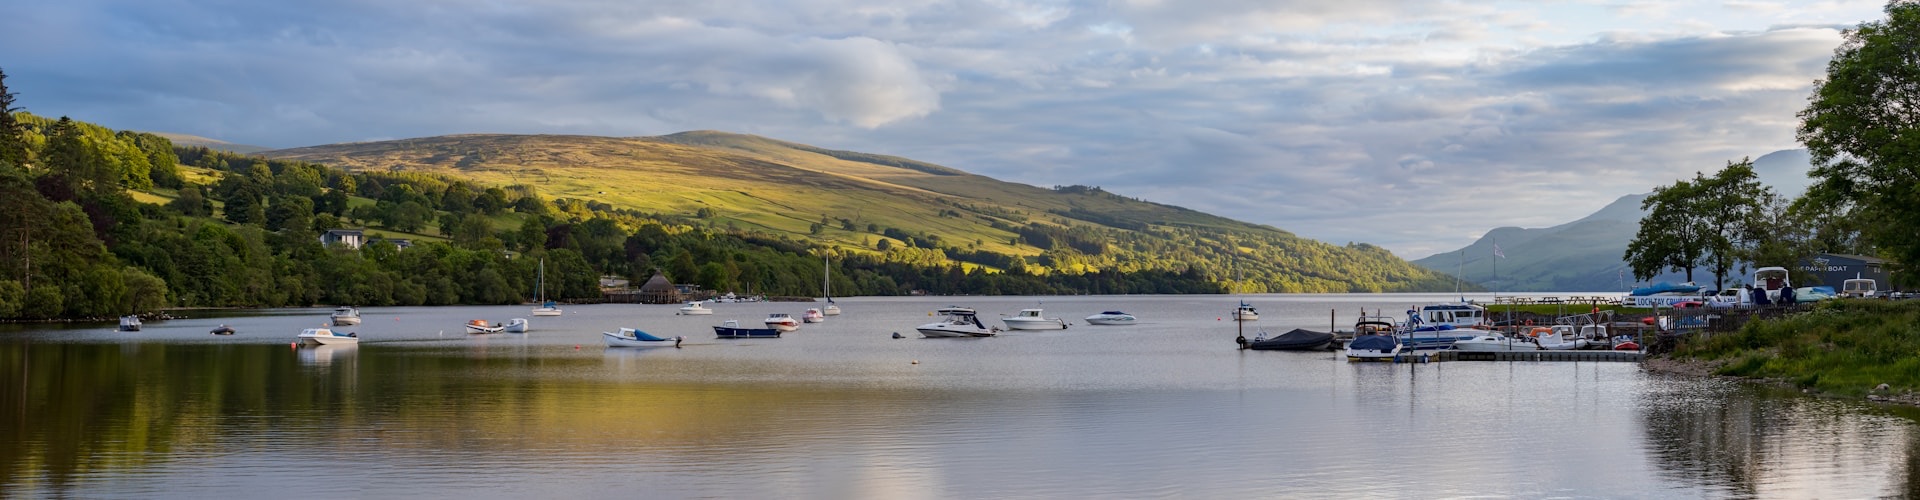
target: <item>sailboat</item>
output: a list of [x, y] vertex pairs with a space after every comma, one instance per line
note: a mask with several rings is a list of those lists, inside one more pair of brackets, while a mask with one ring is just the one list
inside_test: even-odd
[[540, 262], [537, 281], [537, 285], [539, 297], [543, 304], [541, 307], [532, 310], [532, 315], [537, 316], [561, 316], [563, 312], [555, 302], [546, 298], [544, 284], [544, 258]]
[[823, 292], [826, 297], [827, 304], [823, 309], [824, 316], [836, 316], [841, 313], [841, 309], [834, 303], [830, 290], [830, 254], [822, 256], [825, 263], [823, 277]]

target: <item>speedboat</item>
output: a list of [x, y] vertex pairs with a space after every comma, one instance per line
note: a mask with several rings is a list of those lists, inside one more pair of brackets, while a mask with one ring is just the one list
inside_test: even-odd
[[533, 309], [531, 313], [534, 316], [560, 316], [564, 312], [558, 307], [556, 302], [550, 300], [545, 302], [540, 308]]
[[1046, 318], [1042, 316], [1043, 310], [1038, 308], [1023, 309], [1014, 316], [1001, 319], [1009, 330], [1039, 330], [1066, 329], [1067, 326], [1064, 321], [1058, 318]]
[[1528, 335], [1533, 337], [1541, 349], [1550, 350], [1574, 350], [1586, 348], [1589, 344], [1588, 340], [1577, 336], [1573, 326], [1569, 325], [1554, 325], [1550, 327], [1536, 327], [1530, 330]]
[[819, 323], [824, 322], [825, 316], [820, 309], [812, 308], [808, 308], [802, 315], [802, 321], [806, 323]]
[[1472, 338], [1454, 341], [1451, 349], [1463, 351], [1524, 351], [1539, 350], [1540, 346], [1533, 337], [1510, 337], [1499, 332], [1488, 331]]
[[943, 317], [940, 321], [922, 325], [915, 328], [926, 338], [990, 337], [997, 335], [997, 329], [990, 329], [979, 322], [973, 309], [969, 308], [951, 306], [937, 311]]
[[1135, 316], [1119, 311], [1105, 311], [1100, 313], [1088, 316], [1084, 320], [1091, 325], [1131, 325], [1136, 323], [1137, 319]]
[[1259, 316], [1254, 307], [1244, 301], [1243, 300], [1233, 314], [1236, 321], [1257, 321]]
[[119, 318], [119, 324], [116, 330], [124, 332], [137, 332], [141, 330], [142, 326], [141, 321], [137, 315], [129, 315]]
[[357, 334], [353, 333], [338, 334], [327, 328], [310, 328], [303, 331], [296, 337], [302, 344], [316, 345], [357, 344], [358, 340]]
[[1474, 338], [1491, 332], [1483, 328], [1485, 315], [1484, 308], [1478, 305], [1463, 303], [1451, 303], [1422, 306], [1408, 311], [1408, 319], [1400, 335], [1405, 349], [1410, 350], [1426, 350], [1447, 349], [1456, 341]]
[[510, 333], [527, 333], [530, 327], [528, 320], [524, 318], [511, 318], [504, 327], [504, 331]]
[[494, 324], [490, 324], [484, 320], [479, 319], [475, 319], [468, 322], [465, 326], [465, 332], [472, 334], [485, 334], [498, 333], [504, 330], [503, 325]]
[[211, 330], [209, 333], [215, 335], [232, 335], [236, 333], [236, 330], [227, 325], [223, 324], [218, 327]]
[[1403, 346], [1397, 336], [1371, 334], [1367, 335], [1359, 335], [1349, 342], [1346, 351], [1346, 355], [1349, 361], [1392, 361], [1401, 351]]
[[713, 310], [704, 307], [703, 302], [697, 301], [689, 302], [685, 305], [679, 308], [676, 315], [709, 315], [713, 314]]
[[685, 337], [678, 336], [665, 338], [653, 336], [643, 331], [630, 328], [619, 328], [618, 333], [610, 332], [602, 332], [607, 347], [679, 347]]
[[800, 323], [786, 313], [771, 313], [763, 322], [767, 327], [784, 333], [796, 331], [799, 327]]
[[721, 326], [713, 326], [718, 338], [780, 338], [782, 331], [774, 328], [740, 328], [738, 321], [728, 320]]
[[360, 313], [357, 309], [351, 306], [342, 306], [337, 308], [330, 314], [330, 322], [334, 325], [357, 325], [361, 323]]
[[1282, 350], [1303, 351], [1326, 350], [1332, 343], [1334, 337], [1332, 333], [1315, 331], [1303, 329], [1296, 329], [1271, 338], [1256, 338], [1248, 344], [1248, 349], [1259, 350]]

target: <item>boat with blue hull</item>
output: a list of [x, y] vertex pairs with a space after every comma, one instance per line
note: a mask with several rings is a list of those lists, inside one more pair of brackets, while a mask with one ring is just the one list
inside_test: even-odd
[[1435, 350], [1451, 348], [1455, 342], [1483, 336], [1491, 332], [1482, 328], [1485, 323], [1485, 308], [1469, 303], [1447, 303], [1423, 306], [1408, 311], [1408, 318], [1399, 334], [1403, 350]]
[[1660, 282], [1649, 286], [1637, 288], [1630, 291], [1629, 296], [1650, 296], [1660, 294], [1691, 294], [1699, 292], [1702, 287], [1691, 282], [1683, 283]]
[[740, 327], [738, 321], [729, 320], [723, 325], [713, 327], [718, 338], [779, 338], [782, 332], [773, 328], [746, 328]]

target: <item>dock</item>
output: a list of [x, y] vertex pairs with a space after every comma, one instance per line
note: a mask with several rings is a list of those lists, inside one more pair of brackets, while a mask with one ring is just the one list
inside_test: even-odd
[[1645, 354], [1639, 351], [1581, 350], [1490, 351], [1434, 350], [1436, 351], [1419, 351], [1400, 354], [1392, 361], [1398, 363], [1421, 363], [1455, 361], [1535, 361], [1638, 362], [1644, 360]]

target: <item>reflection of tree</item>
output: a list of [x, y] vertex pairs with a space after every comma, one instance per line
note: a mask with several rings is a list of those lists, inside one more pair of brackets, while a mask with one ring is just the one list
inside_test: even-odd
[[1756, 429], [1763, 428], [1761, 402], [1758, 398], [1733, 396], [1740, 390], [1714, 391], [1702, 384], [1682, 383], [1657, 385], [1665, 393], [1651, 394], [1641, 408], [1648, 449], [1661, 467], [1660, 474], [1681, 484], [1702, 484], [1724, 487], [1745, 496], [1755, 495], [1753, 480], [1757, 465]]
[[1716, 381], [1675, 379], [1661, 381], [1640, 408], [1649, 450], [1664, 476], [1676, 483], [1712, 487], [1737, 496], [1784, 497], [1837, 497], [1916, 496], [1920, 491], [1915, 479], [1920, 473], [1920, 437], [1911, 418], [1895, 417], [1864, 409], [1852, 403], [1812, 398], [1778, 388]]

